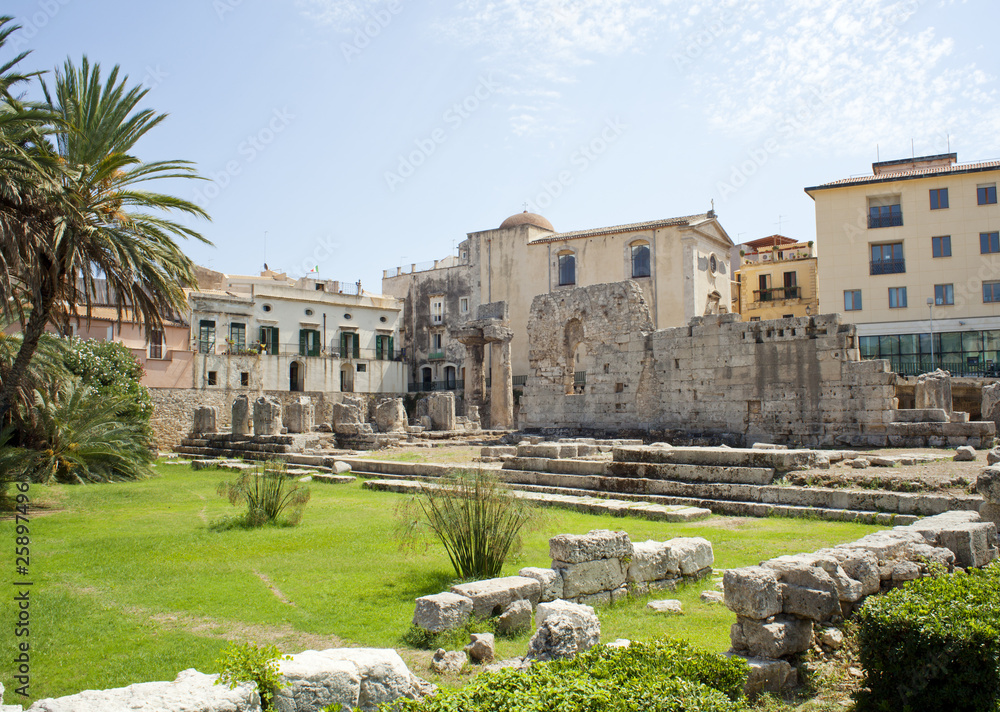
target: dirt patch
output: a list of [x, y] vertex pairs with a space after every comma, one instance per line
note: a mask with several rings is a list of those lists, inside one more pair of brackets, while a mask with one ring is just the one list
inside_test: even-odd
[[276, 598], [283, 603], [292, 607], [296, 607], [294, 603], [284, 595], [282, 591], [264, 574], [253, 568], [252, 571], [269, 589]]

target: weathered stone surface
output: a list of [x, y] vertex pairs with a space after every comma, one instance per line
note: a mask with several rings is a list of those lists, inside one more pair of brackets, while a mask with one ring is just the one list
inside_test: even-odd
[[537, 604], [540, 598], [540, 584], [535, 578], [512, 576], [456, 585], [451, 588], [451, 592], [471, 599], [474, 614], [481, 617], [498, 616], [515, 600], [526, 599], [533, 605]]
[[811, 646], [812, 626], [810, 621], [789, 616], [778, 616], [764, 621], [739, 617], [730, 633], [734, 649], [750, 651], [755, 657], [778, 658], [807, 650]]
[[707, 590], [700, 593], [700, 600], [705, 603], [712, 604], [716, 604], [725, 603], [725, 597], [723, 592], [717, 591]]
[[426, 396], [428, 415], [431, 420], [431, 429], [438, 431], [451, 431], [456, 429], [455, 397], [453, 392], [448, 391], [441, 393], [436, 393]]
[[498, 632], [502, 635], [514, 635], [530, 629], [531, 625], [532, 609], [530, 602], [524, 599], [519, 599], [511, 603], [499, 617], [496, 624]]
[[559, 561], [553, 561], [554, 569], [562, 576], [563, 598], [570, 599], [605, 592], [609, 592], [626, 584], [626, 573], [621, 561], [616, 558], [608, 558], [569, 564]]
[[649, 601], [646, 607], [658, 613], [676, 614], [678, 615], [683, 614], [683, 607], [681, 601], [674, 599], [668, 599], [664, 600]]
[[995, 465], [1000, 462], [1000, 448], [995, 447], [988, 451], [987, 456], [987, 464], [991, 466]]
[[359, 401], [345, 396], [342, 402], [334, 404], [332, 410], [332, 424], [335, 434], [354, 435], [358, 434], [361, 426], [366, 425], [364, 415], [363, 405]]
[[255, 436], [270, 436], [280, 434], [283, 426], [282, 419], [282, 405], [274, 399], [263, 396], [255, 400], [253, 414], [254, 432]]
[[728, 608], [740, 616], [756, 619], [767, 619], [782, 612], [782, 600], [776, 572], [772, 569], [757, 566], [726, 570], [724, 577], [725, 602]]
[[526, 567], [519, 571], [519, 576], [536, 579], [540, 585], [540, 596], [539, 601], [544, 602], [551, 601], [563, 598], [563, 593], [562, 576], [556, 571], [550, 568]]
[[342, 705], [352, 709], [359, 704], [361, 680], [357, 665], [348, 660], [333, 660], [319, 652], [310, 650], [291, 656], [291, 660], [282, 660], [277, 663], [279, 674], [288, 685], [276, 691], [273, 702], [277, 712], [317, 712], [332, 704]]
[[562, 534], [551, 538], [549, 542], [551, 558], [555, 561], [571, 564], [592, 561], [598, 559], [625, 559], [633, 555], [633, 547], [627, 532], [621, 531], [616, 532], [608, 530], [593, 530], [585, 535]]
[[978, 476], [976, 483], [976, 491], [988, 502], [996, 504], [1000, 504], [1000, 467], [991, 467], [984, 468]]
[[213, 406], [201, 406], [194, 409], [192, 432], [194, 434], [208, 434], [217, 432], [217, 408]]
[[951, 385], [951, 375], [947, 372], [939, 369], [933, 372], [921, 374], [917, 378], [914, 391], [915, 403], [915, 408], [920, 409], [939, 408], [949, 413], [953, 411]]
[[841, 567], [846, 575], [860, 584], [860, 597], [855, 599], [846, 599], [841, 596], [841, 600], [858, 600], [862, 597], [878, 592], [880, 588], [878, 557], [871, 551], [862, 548], [854, 549], [845, 547], [845, 548], [826, 549], [816, 553], [827, 554], [839, 561]]
[[692, 575], [711, 567], [714, 562], [714, 554], [711, 543], [706, 539], [699, 537], [685, 537], [668, 540], [671, 548], [677, 555], [681, 574], [688, 576]]
[[837, 628], [830, 627], [823, 629], [820, 639], [821, 644], [829, 648], [836, 650], [842, 647], [844, 639], [843, 633]]
[[994, 422], [997, 428], [997, 432], [1000, 432], [1000, 381], [983, 386], [981, 400], [981, 419]]
[[670, 542], [648, 541], [633, 544], [633, 555], [628, 567], [627, 578], [630, 583], [639, 582], [646, 582], [665, 579], [678, 576], [680, 572], [680, 562], [678, 552], [672, 547]]
[[527, 658], [534, 660], [547, 660], [571, 657], [592, 647], [600, 642], [600, 625], [592, 607], [563, 601], [555, 601], [539, 604], [536, 610], [536, 623], [537, 629], [529, 644]]
[[235, 398], [232, 407], [232, 425], [231, 427], [233, 435], [250, 435], [251, 418], [250, 401], [248, 395], [240, 395]]
[[495, 642], [493, 633], [472, 633], [470, 642], [464, 649], [473, 663], [484, 664], [492, 662], [495, 656]]
[[411, 674], [403, 660], [395, 650], [389, 649], [357, 648], [339, 648], [321, 651], [321, 654], [333, 660], [345, 660], [353, 662], [357, 666], [361, 684], [358, 705], [364, 712], [373, 711], [378, 705], [391, 702], [401, 698], [418, 699], [421, 693], [418, 679]]
[[996, 525], [1000, 526], [1000, 504], [996, 504], [992, 502], [986, 501], [980, 507], [979, 513], [982, 520], [994, 523]]
[[407, 424], [407, 420], [405, 408], [402, 399], [396, 398], [384, 400], [377, 405], [375, 411], [375, 422], [380, 432], [403, 432]]
[[309, 397], [301, 397], [289, 405], [286, 411], [285, 418], [287, 428], [289, 433], [308, 433], [312, 431], [315, 424], [315, 406]]
[[955, 555], [957, 564], [964, 567], [981, 567], [991, 562], [996, 556], [996, 525], [991, 522], [973, 522], [949, 528], [941, 532], [939, 536], [940, 543], [952, 551]]
[[468, 663], [467, 653], [463, 651], [447, 651], [444, 649], [438, 649], [435, 653], [431, 661], [430, 666], [431, 670], [439, 674], [459, 674], [465, 667]]
[[438, 632], [458, 627], [465, 624], [473, 610], [473, 601], [469, 597], [448, 592], [436, 594], [417, 598], [415, 612], [413, 618], [413, 625], [434, 632]]
[[[782, 608], [785, 613], [819, 621], [826, 620], [840, 612], [838, 587], [834, 579], [822, 566], [820, 562], [813, 554], [781, 557], [764, 562], [763, 566], [776, 570], [783, 601]], [[833, 568], [837, 569], [837, 564], [833, 561]]]
[[745, 659], [750, 669], [747, 680], [744, 686], [744, 692], [751, 700], [765, 692], [779, 693], [797, 686], [797, 670], [786, 661], [757, 657], [749, 657], [730, 652], [725, 654], [729, 656], [735, 655]]
[[217, 675], [207, 675], [191, 669], [180, 672], [174, 682], [148, 682], [107, 690], [90, 690], [63, 697], [38, 700], [27, 709], [31, 712], [110, 712], [114, 710], [148, 710], [152, 712], [259, 712], [261, 708], [256, 686], [252, 683], [242, 683], [232, 690], [226, 685], [214, 685]]
[[976, 461], [976, 452], [974, 448], [969, 446], [959, 446], [957, 449], [953, 459], [956, 461]]

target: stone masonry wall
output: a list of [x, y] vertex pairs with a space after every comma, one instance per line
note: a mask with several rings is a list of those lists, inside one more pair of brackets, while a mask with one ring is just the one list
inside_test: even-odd
[[[528, 328], [532, 371], [522, 397], [521, 427], [696, 432], [738, 445], [766, 441], [811, 446], [885, 446], [895, 406], [895, 377], [885, 361], [860, 361], [854, 325], [841, 324], [839, 314], [758, 322], [741, 322], [738, 315], [697, 317], [686, 327], [653, 331], [647, 306], [636, 283], [628, 281], [542, 295], [534, 299]], [[586, 386], [574, 385], [574, 372], [585, 371]]]

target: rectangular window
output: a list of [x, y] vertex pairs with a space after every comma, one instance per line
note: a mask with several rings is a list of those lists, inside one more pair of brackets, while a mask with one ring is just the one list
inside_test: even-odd
[[940, 285], [935, 285], [935, 305], [954, 305], [954, 295], [953, 284], [942, 284]]
[[563, 254], [558, 256], [558, 270], [559, 286], [567, 286], [575, 284], [575, 256], [572, 254]]
[[640, 244], [631, 246], [632, 278], [649, 277], [651, 273], [650, 268], [650, 249], [648, 244]]
[[903, 224], [900, 201], [900, 196], [890, 196], [873, 197], [868, 199], [869, 207], [868, 228], [879, 228], [899, 226]]
[[217, 380], [217, 371], [209, 371], [207, 375], [207, 386], [216, 386], [218, 381]]
[[932, 237], [932, 254], [933, 258], [948, 257], [952, 256], [951, 247], [951, 241], [950, 236], [938, 236], [936, 237]]
[[465, 314], [469, 314], [469, 300], [466, 296], [459, 299], [460, 309], [460, 313]]
[[997, 200], [996, 185], [995, 184], [984, 184], [977, 187], [977, 201], [979, 205], [996, 204]]
[[433, 351], [440, 351], [442, 348], [442, 333], [432, 333], [432, 343], [431, 347]]
[[278, 327], [264, 326], [260, 326], [259, 339], [261, 348], [269, 355], [277, 355], [279, 352], [279, 331]]
[[983, 282], [983, 299], [984, 303], [1000, 303], [1000, 282]]
[[760, 321], [760, 317], [756, 316], [752, 316], [754, 317], [750, 317], [749, 321], [752, 322], [758, 322]]
[[358, 363], [356, 366], [356, 371], [360, 373], [366, 372], [367, 368], [367, 364], [363, 363]]
[[340, 358], [345, 359], [355, 358], [360, 358], [360, 350], [359, 337], [357, 333], [348, 331], [342, 331], [340, 339]]
[[984, 232], [980, 233], [981, 254], [1000, 253], [1000, 232], [994, 232]]
[[870, 245], [870, 275], [905, 273], [905, 262], [903, 254], [903, 242]]
[[949, 208], [948, 191], [947, 187], [942, 189], [934, 189], [930, 190], [930, 210], [945, 209]]
[[783, 272], [783, 293], [782, 297], [785, 299], [796, 299], [800, 297], [799, 289], [797, 283], [797, 272]]
[[758, 289], [755, 293], [756, 301], [764, 302], [773, 300], [772, 279], [770, 274], [762, 274], [758, 276]]
[[844, 307], [845, 311], [857, 311], [862, 309], [862, 299], [861, 290], [844, 290]]
[[316, 330], [306, 329], [301, 329], [300, 334], [299, 355], [304, 356], [320, 356], [321, 344], [320, 332]]
[[164, 333], [160, 330], [152, 330], [149, 335], [149, 359], [164, 359]]
[[250, 382], [250, 376], [249, 372], [241, 372], [240, 377], [241, 387], [248, 387]]
[[391, 360], [393, 357], [393, 337], [388, 335], [376, 335], [376, 360]]
[[443, 309], [444, 301], [442, 297], [433, 297], [430, 303], [431, 319], [432, 323], [437, 324], [443, 323]]
[[198, 351], [203, 354], [214, 353], [215, 347], [215, 320], [200, 320], [199, 327]]
[[906, 287], [898, 287], [896, 288], [889, 288], [889, 308], [907, 308], [907, 298]]
[[231, 349], [238, 352], [246, 350], [246, 325], [242, 323], [230, 323], [230, 333]]

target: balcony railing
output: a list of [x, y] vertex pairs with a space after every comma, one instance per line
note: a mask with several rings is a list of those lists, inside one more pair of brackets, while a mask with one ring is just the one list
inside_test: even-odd
[[781, 287], [754, 291], [754, 300], [758, 302], [767, 302], [778, 301], [801, 298], [801, 289], [797, 286]]
[[890, 274], [905, 273], [905, 258], [897, 259], [885, 259], [871, 260], [870, 265], [870, 275], [883, 275]]
[[419, 392], [444, 391], [451, 391], [464, 390], [464, 382], [460, 379], [455, 380], [433, 381], [421, 381], [408, 384], [408, 392], [412, 393]]
[[428, 360], [444, 360], [445, 356], [444, 352], [438, 351], [440, 352], [432, 352], [428, 354]]
[[898, 214], [881, 215], [877, 216], [873, 215], [868, 215], [868, 228], [879, 228], [901, 226], [903, 225], [903, 219], [902, 214], [896, 213]]

